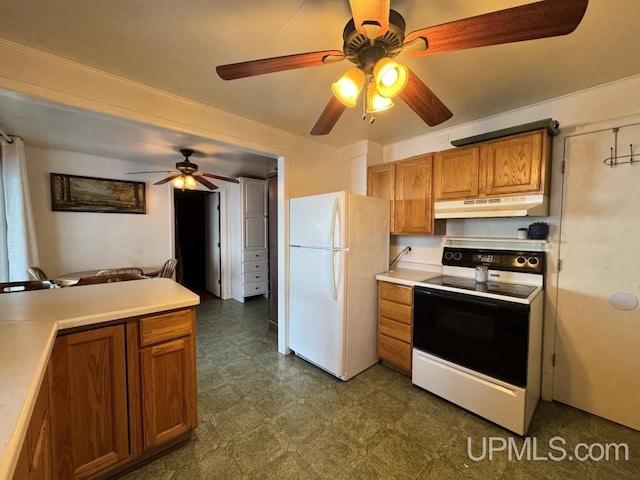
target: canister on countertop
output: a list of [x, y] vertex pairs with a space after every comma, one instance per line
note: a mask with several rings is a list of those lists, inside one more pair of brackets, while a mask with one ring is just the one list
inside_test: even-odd
[[488, 266], [484, 265], [479, 265], [475, 267], [475, 278], [476, 282], [480, 283], [484, 283], [488, 281]]

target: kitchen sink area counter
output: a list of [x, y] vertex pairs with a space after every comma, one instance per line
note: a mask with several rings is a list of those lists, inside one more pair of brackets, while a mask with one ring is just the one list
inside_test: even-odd
[[0, 418], [0, 479], [11, 478], [18, 461], [41, 385], [47, 373], [47, 368], [58, 331], [96, 326], [118, 320], [193, 307], [199, 303], [198, 296], [170, 279], [158, 278], [136, 281], [109, 283], [75, 287], [12, 293], [0, 295], [0, 380], [2, 387], [0, 394], [1, 413]]
[[433, 278], [442, 274], [442, 267], [437, 265], [425, 265], [424, 269], [399, 268], [376, 275], [377, 280], [413, 287], [416, 284], [428, 279]]

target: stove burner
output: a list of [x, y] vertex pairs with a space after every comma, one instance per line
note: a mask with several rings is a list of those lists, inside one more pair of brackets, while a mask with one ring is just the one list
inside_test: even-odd
[[445, 275], [429, 279], [421, 283], [455, 288], [477, 292], [488, 293], [505, 296], [526, 299], [538, 288], [535, 286], [491, 281], [479, 283], [473, 278], [460, 277]]

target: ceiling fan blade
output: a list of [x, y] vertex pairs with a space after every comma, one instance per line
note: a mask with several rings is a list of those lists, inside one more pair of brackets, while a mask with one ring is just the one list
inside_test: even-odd
[[430, 126], [434, 126], [442, 123], [452, 117], [452, 113], [430, 89], [409, 69], [409, 76], [407, 84], [399, 96], [422, 120]]
[[346, 57], [342, 51], [334, 50], [323, 51], [304, 53], [249, 61], [217, 66], [216, 70], [218, 74], [222, 79], [227, 80], [242, 78], [294, 69], [316, 66], [343, 60]]
[[390, 0], [349, 0], [349, 2], [356, 30], [367, 37], [372, 33], [374, 37], [382, 36], [388, 31], [390, 6]]
[[175, 171], [171, 170], [168, 170], [170, 171], [164, 170], [162, 171], [150, 171], [132, 172], [125, 172], [125, 174], [138, 174], [155, 173], [171, 173]]
[[419, 38], [426, 40], [426, 50], [406, 50], [409, 55], [420, 56], [472, 48], [564, 35], [573, 32], [582, 20], [589, 0], [544, 0], [537, 2], [497, 11], [411, 32], [405, 37], [405, 44], [409, 44]]
[[310, 133], [312, 135], [324, 135], [329, 133], [347, 107], [335, 97], [332, 95], [330, 100], [315, 124]]
[[166, 183], [182, 175], [180, 174], [182, 173], [178, 173], [171, 175], [159, 181], [154, 183], [154, 185], [161, 185]]
[[214, 190], [218, 188], [217, 186], [202, 177], [203, 176], [198, 175], [194, 175], [193, 177], [196, 181], [200, 183], [206, 187], [211, 190]]
[[192, 175], [195, 177], [200, 176], [201, 176], [218, 179], [221, 180], [234, 183], [239, 183], [239, 180], [235, 178], [226, 177], [214, 174], [207, 173], [203, 172], [198, 172]]

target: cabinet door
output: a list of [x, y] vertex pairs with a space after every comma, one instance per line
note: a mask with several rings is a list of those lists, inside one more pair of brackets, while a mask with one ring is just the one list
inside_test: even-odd
[[53, 478], [50, 434], [50, 416], [49, 393], [48, 369], [40, 389], [29, 424], [16, 468], [12, 480], [48, 480]]
[[125, 325], [115, 325], [61, 336], [55, 341], [51, 362], [51, 427], [52, 439], [54, 477], [63, 479], [88, 478], [125, 460], [130, 456], [127, 393]]
[[264, 216], [268, 216], [267, 207], [267, 183], [265, 180], [255, 179], [243, 179], [242, 184], [242, 188], [244, 215]]
[[482, 182], [480, 180], [480, 155], [478, 146], [456, 148], [436, 153], [434, 163], [434, 196], [436, 201], [441, 200], [454, 200], [472, 198], [477, 198], [479, 194], [479, 189]]
[[431, 188], [432, 184], [432, 158], [430, 154], [395, 163], [395, 185], [394, 228], [393, 233], [422, 234], [433, 234], [433, 209]]
[[542, 192], [542, 185], [541, 180], [544, 176], [543, 149], [544, 131], [536, 131], [517, 135], [483, 144], [481, 148], [481, 158], [486, 173], [485, 188], [485, 195], [503, 195], [523, 193], [535, 193]]
[[267, 226], [268, 218], [260, 216], [261, 217], [245, 217], [244, 222], [244, 242], [243, 249], [248, 250], [263, 249], [265, 252], [265, 257], [268, 246]]
[[391, 164], [387, 163], [368, 167], [367, 172], [367, 196], [384, 199], [390, 201], [390, 231], [394, 232], [394, 226], [393, 222], [394, 218], [395, 181], [395, 164]]
[[141, 353], [142, 400], [144, 449], [147, 449], [171, 440], [197, 427], [195, 351], [192, 336], [182, 338], [144, 348]]

